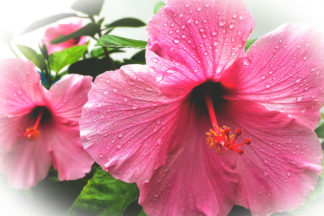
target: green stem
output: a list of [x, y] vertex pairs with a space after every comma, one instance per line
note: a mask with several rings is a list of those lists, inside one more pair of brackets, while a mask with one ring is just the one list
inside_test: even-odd
[[[103, 47], [104, 52], [105, 56], [105, 57], [109, 63], [112, 67], [112, 69], [116, 69], [116, 68], [112, 59], [110, 58], [108, 49], [105, 47]], [[92, 23], [96, 23], [96, 22], [93, 16], [91, 15], [89, 15], [89, 17]], [[101, 28], [100, 28], [98, 32], [99, 38], [102, 37]]]

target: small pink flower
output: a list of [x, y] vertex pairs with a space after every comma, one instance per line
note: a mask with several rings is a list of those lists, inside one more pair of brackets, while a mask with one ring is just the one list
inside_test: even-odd
[[134, 65], [124, 66], [120, 70], [107, 72], [97, 77], [80, 119], [81, 137], [85, 148], [98, 163], [113, 176], [127, 182], [136, 182], [140, 190], [140, 203], [148, 215], [176, 216], [183, 215], [227, 215], [235, 203], [250, 209], [253, 215], [268, 215], [275, 212], [293, 209], [301, 205], [310, 191], [314, 189], [321, 170], [321, 147], [314, 130], [319, 118], [319, 110], [323, 101], [324, 72], [324, 54], [323, 37], [310, 28], [302, 25], [286, 25], [258, 39], [245, 55], [244, 49], [245, 43], [254, 26], [254, 20], [240, 0], [169, 0], [167, 5], [148, 24], [149, 41], [146, 54], [147, 66]]
[[54, 52], [58, 52], [70, 47], [78, 45], [83, 45], [87, 43], [87, 39], [86, 36], [83, 36], [78, 39], [71, 39], [67, 41], [57, 44], [51, 44], [50, 42], [58, 37], [70, 34], [82, 28], [83, 27], [82, 20], [80, 19], [75, 18], [65, 19], [64, 23], [57, 24], [56, 26], [53, 26], [46, 29], [44, 37], [42, 41], [47, 47], [49, 54], [53, 53]]
[[91, 86], [91, 77], [87, 77], [79, 75], [69, 75], [65, 76], [48, 90], [41, 85], [40, 76], [36, 71], [32, 63], [17, 59], [7, 59], [5, 60], [0, 60], [0, 83], [1, 87], [0, 94], [0, 171], [6, 175], [10, 184], [17, 188], [27, 188], [33, 186], [45, 178], [51, 165], [58, 171], [59, 180], [71, 180], [80, 178], [90, 171], [93, 161], [88, 154], [82, 147], [79, 132], [79, 119], [81, 115], [82, 106], [87, 102], [87, 94]]

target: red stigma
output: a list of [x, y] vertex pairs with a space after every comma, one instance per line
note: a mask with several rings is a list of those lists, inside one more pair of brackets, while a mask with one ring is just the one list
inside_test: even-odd
[[41, 120], [43, 115], [43, 111], [41, 111], [37, 117], [37, 118], [35, 122], [33, 127], [27, 128], [26, 129], [24, 135], [24, 137], [28, 139], [29, 141], [33, 141], [37, 140], [40, 134], [40, 131], [38, 130], [37, 129]]
[[208, 146], [221, 154], [225, 152], [232, 151], [236, 152], [243, 155], [243, 151], [240, 147], [244, 145], [248, 145], [252, 143], [250, 138], [246, 138], [242, 143], [236, 144], [237, 138], [241, 135], [243, 134], [243, 130], [239, 128], [240, 129], [236, 129], [235, 134], [232, 134], [231, 130], [228, 126], [223, 126], [219, 127], [216, 117], [214, 108], [212, 100], [210, 96], [206, 94], [205, 98], [207, 107], [212, 125], [212, 127], [207, 133], [206, 131], [207, 138], [207, 142]]

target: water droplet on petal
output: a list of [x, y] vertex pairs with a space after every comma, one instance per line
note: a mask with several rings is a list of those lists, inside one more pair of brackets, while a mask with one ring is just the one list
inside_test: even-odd
[[179, 43], [179, 40], [178, 39], [174, 39], [174, 43], [177, 44]]
[[243, 62], [244, 65], [247, 66], [251, 63], [250, 62], [248, 59], [244, 59]]
[[123, 136], [123, 134], [121, 132], [118, 136], [118, 138], [122, 138]]
[[221, 26], [221, 27], [225, 25], [226, 24], [225, 20], [221, 19], [219, 22], [219, 26]]

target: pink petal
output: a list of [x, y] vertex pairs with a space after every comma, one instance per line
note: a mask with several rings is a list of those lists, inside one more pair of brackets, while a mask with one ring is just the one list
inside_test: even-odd
[[120, 70], [107, 72], [97, 77], [94, 83], [94, 87], [89, 94], [89, 100], [84, 107], [80, 123], [82, 142], [86, 149], [95, 160], [99, 164], [106, 170], [115, 177], [124, 181], [131, 182], [145, 182], [149, 180], [152, 174], [153, 170], [163, 164], [166, 158], [166, 153], [169, 148], [168, 143], [171, 142], [173, 132], [178, 124], [183, 124], [181, 120], [185, 114], [181, 109], [182, 105], [179, 97], [177, 98], [170, 98], [162, 94], [155, 83], [155, 79], [146, 66], [137, 65], [123, 66]]
[[275, 212], [291, 210], [303, 204], [310, 191], [314, 189], [321, 171], [321, 163], [322, 155], [321, 146], [317, 137], [313, 130], [305, 126], [298, 120], [289, 117], [285, 114], [277, 111], [269, 111], [262, 106], [252, 102], [229, 102], [218, 115], [221, 124], [231, 126], [233, 130], [237, 128], [242, 128], [244, 132], [241, 139], [237, 143], [248, 137], [253, 141], [249, 146], [246, 145], [242, 147], [244, 155], [236, 155], [237, 162], [236, 173], [240, 176], [239, 189], [240, 196], [237, 196], [236, 202], [250, 209], [253, 215], [268, 215]]
[[27, 62], [19, 59], [2, 59], [0, 62], [0, 87], [1, 85], [0, 94], [1, 101], [0, 104], [0, 114], [13, 115], [21, 115], [25, 114], [30, 111], [30, 109], [36, 105], [44, 105], [43, 98], [44, 89], [42, 86], [40, 80], [40, 75], [36, 71], [34, 66], [31, 62]]
[[79, 121], [81, 114], [83, 105], [87, 102], [88, 98], [87, 96], [90, 89], [92, 85], [92, 78], [89, 76], [85, 76], [79, 75], [73, 74], [75, 75], [67, 75], [53, 85], [50, 89], [46, 96], [50, 104], [51, 109], [54, 114], [63, 118], [68, 119], [74, 121]]
[[180, 150], [170, 153], [165, 164], [155, 171], [150, 181], [144, 184], [139, 184], [140, 192], [140, 203], [148, 215], [207, 215], [211, 216], [218, 215], [227, 215], [233, 206], [236, 194], [237, 188], [236, 184], [238, 180], [235, 170], [235, 166], [236, 162], [234, 153], [231, 152], [225, 155], [220, 155], [207, 146], [205, 132], [209, 130], [211, 126], [207, 117], [198, 114], [191, 108], [191, 116], [187, 119], [185, 127], [178, 128], [177, 134], [181, 137], [181, 141], [175, 145], [181, 146]]
[[55, 122], [52, 128], [56, 135], [52, 137], [47, 141], [51, 149], [53, 160], [53, 166], [58, 172], [59, 180], [73, 180], [78, 179], [84, 177], [86, 173], [90, 172], [94, 161], [93, 160], [86, 151], [84, 151], [81, 141], [79, 131], [79, 125], [77, 121], [73, 121], [60, 119]]
[[31, 142], [23, 137], [19, 130], [15, 129], [12, 133], [17, 132], [13, 135], [16, 139], [10, 151], [3, 154], [0, 153], [0, 169], [7, 177], [10, 184], [14, 187], [23, 189], [28, 188], [35, 185], [46, 177], [49, 169], [51, 165], [51, 156], [48, 150], [48, 145], [46, 145], [47, 141], [52, 139], [54, 133], [52, 133], [48, 130], [44, 129], [41, 131], [42, 135], [35, 141]]
[[79, 41], [77, 41], [73, 39], [57, 44], [51, 44], [50, 42], [60, 36], [62, 36], [70, 34], [78, 30], [83, 27], [82, 20], [77, 18], [70, 18], [62, 21], [61, 23], [46, 29], [44, 37], [42, 41], [47, 47], [49, 54], [53, 53], [54, 52], [58, 52], [70, 47], [77, 45], [82, 45], [87, 43], [87, 40], [85, 36], [80, 37]]
[[235, 66], [226, 73], [223, 78], [223, 83], [234, 86], [235, 90], [235, 98], [259, 101], [270, 110], [278, 110], [289, 114], [299, 119], [306, 125], [315, 128], [319, 118], [319, 109], [323, 103], [324, 95], [324, 57], [323, 53], [324, 47], [324, 36], [306, 26], [300, 25], [285, 25], [255, 42], [250, 49], [245, 60]]
[[148, 30], [150, 43], [147, 48], [147, 64], [157, 72], [164, 85], [178, 87], [191, 87], [209, 79], [219, 78], [221, 72], [230, 66], [244, 51], [244, 44], [254, 26], [254, 22], [251, 16], [243, 4], [240, 0], [210, 1], [204, 0], [200, 1], [178, 0], [171, 0], [166, 7], [160, 10], [158, 14], [153, 17], [148, 26]]

